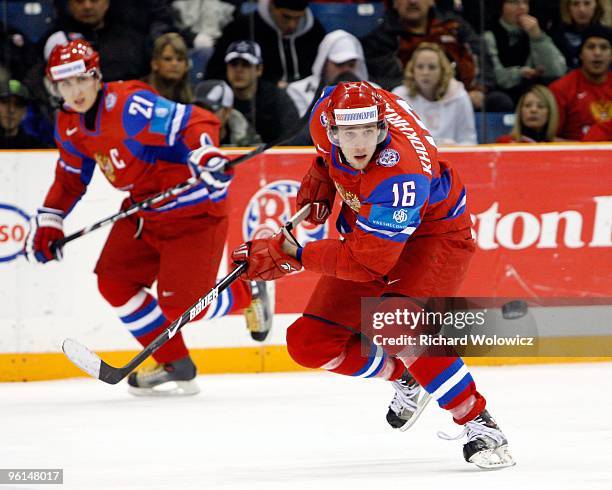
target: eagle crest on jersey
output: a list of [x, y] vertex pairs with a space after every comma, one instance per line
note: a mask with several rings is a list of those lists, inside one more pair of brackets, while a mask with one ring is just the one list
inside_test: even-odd
[[106, 177], [111, 183], [115, 181], [116, 177], [114, 167], [109, 157], [101, 153], [95, 153], [94, 156], [96, 162], [100, 168], [104, 173]]
[[359, 199], [355, 194], [351, 192], [346, 190], [340, 183], [334, 181], [335, 186], [343, 201], [354, 211], [358, 213], [361, 207], [361, 203]]

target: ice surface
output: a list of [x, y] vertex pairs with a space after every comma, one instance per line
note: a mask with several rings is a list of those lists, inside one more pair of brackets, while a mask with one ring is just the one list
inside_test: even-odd
[[[384, 419], [394, 389], [384, 381], [355, 379], [324, 373], [265, 374], [200, 376], [201, 395], [179, 399], [131, 397], [123, 385], [112, 386], [90, 379], [27, 383], [0, 384], [0, 468], [64, 468], [64, 486], [54, 488], [150, 490], [161, 489], [334, 489], [387, 489], [514, 490], [551, 489], [592, 490], [612, 488], [612, 363], [528, 366], [473, 368], [476, 382], [489, 401], [489, 409], [507, 434], [518, 466], [486, 473], [463, 461], [459, 441], [442, 441], [435, 436], [438, 429], [453, 434], [460, 430], [438, 406], [431, 404], [416, 425], [405, 433], [392, 431]], [[40, 489], [40, 486], [18, 485], [15, 489]]]

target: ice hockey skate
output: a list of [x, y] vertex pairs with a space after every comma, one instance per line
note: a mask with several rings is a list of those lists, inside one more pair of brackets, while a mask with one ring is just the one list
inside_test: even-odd
[[399, 379], [392, 382], [394, 388], [396, 392], [390, 404], [386, 417], [387, 421], [393, 428], [401, 431], [405, 431], [413, 425], [427, 405], [430, 400], [430, 395], [424, 391], [414, 378], [407, 372]]
[[266, 339], [272, 327], [272, 321], [274, 313], [274, 282], [258, 281], [251, 281], [252, 300], [250, 304], [244, 311], [247, 327], [250, 332], [253, 339], [257, 341], [262, 342]]
[[485, 469], [498, 469], [513, 466], [516, 464], [509, 450], [507, 439], [495, 421], [490, 415], [487, 410], [485, 410], [474, 419], [466, 423], [462, 432], [457, 437], [450, 437], [446, 434], [441, 432], [437, 433], [442, 439], [451, 440], [455, 440], [467, 435], [467, 441], [463, 448], [463, 454], [466, 461], [474, 464], [480, 468]]
[[200, 390], [195, 380], [196, 374], [196, 367], [191, 358], [188, 356], [170, 363], [158, 364], [154, 366], [141, 368], [140, 370], [131, 373], [128, 378], [129, 392], [134, 395], [139, 396], [178, 396], [193, 395], [198, 394]]

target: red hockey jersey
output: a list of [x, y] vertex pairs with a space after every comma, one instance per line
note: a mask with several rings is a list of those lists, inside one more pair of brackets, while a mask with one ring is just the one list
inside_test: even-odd
[[[129, 192], [133, 201], [140, 201], [192, 177], [186, 162], [189, 152], [203, 145], [218, 145], [220, 122], [213, 114], [194, 106], [172, 102], [160, 96], [147, 84], [137, 81], [105, 83], [98, 99], [95, 126], [92, 131], [85, 126], [84, 115], [69, 111], [60, 111], [56, 121], [55, 136], [60, 155], [56, 167], [55, 179], [44, 202], [44, 207], [56, 209], [68, 214], [85, 192], [96, 166], [100, 168], [111, 185], [120, 190]], [[144, 211], [148, 218], [165, 219], [169, 214], [173, 217], [206, 213], [219, 216], [227, 213], [224, 196], [218, 199], [210, 195], [205, 186], [201, 184], [157, 206], [155, 210]]]
[[345, 163], [339, 148], [331, 144], [326, 134], [323, 110], [327, 98], [334, 88], [330, 87], [325, 90], [312, 112], [310, 122], [310, 131], [319, 156], [325, 161], [330, 177], [344, 203], [336, 225], [345, 241], [329, 239], [308, 243], [301, 252], [301, 259], [305, 269], [354, 281], [369, 281], [383, 278], [399, 260], [402, 251], [411, 238], [426, 235], [438, 235], [469, 227], [470, 220], [466, 205], [466, 192], [456, 170], [447, 162], [438, 159], [437, 149], [433, 138], [406, 102], [390, 92], [378, 90], [387, 103], [385, 115], [389, 130], [386, 140], [380, 145], [363, 172], [356, 170]]

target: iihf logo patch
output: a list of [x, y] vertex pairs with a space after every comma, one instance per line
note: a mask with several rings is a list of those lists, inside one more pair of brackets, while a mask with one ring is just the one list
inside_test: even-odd
[[393, 149], [388, 148], [381, 151], [377, 159], [377, 164], [384, 167], [391, 167], [396, 165], [400, 160], [400, 155], [398, 151]]
[[111, 92], [106, 95], [105, 100], [105, 107], [107, 111], [109, 111], [113, 109], [116, 104], [117, 100], [117, 96], [116, 94]]

